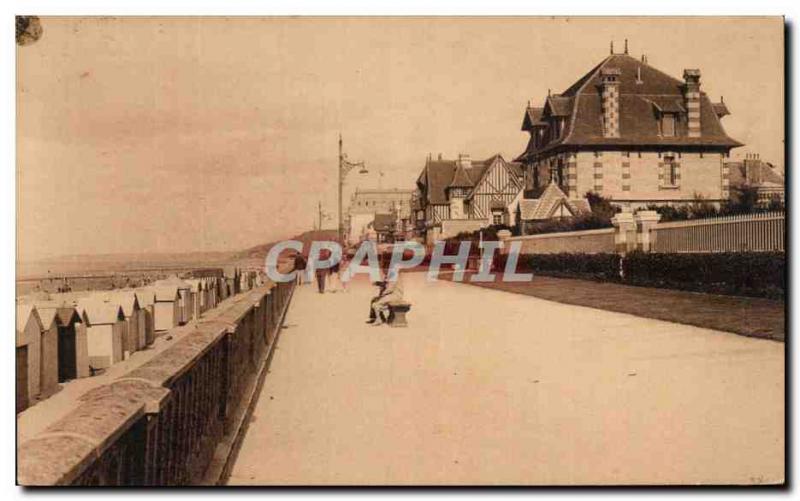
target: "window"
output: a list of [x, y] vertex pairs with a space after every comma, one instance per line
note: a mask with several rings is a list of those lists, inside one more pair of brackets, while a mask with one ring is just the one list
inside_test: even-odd
[[551, 169], [551, 177], [552, 181], [556, 183], [559, 187], [563, 187], [565, 184], [564, 168], [564, 164], [562, 159], [558, 159], [555, 165]]
[[494, 225], [498, 225], [502, 224], [502, 213], [498, 212], [493, 212], [493, 223]]
[[676, 134], [676, 130], [675, 115], [672, 113], [664, 113], [662, 116], [662, 125], [661, 123], [662, 135], [665, 137], [674, 137]]
[[671, 156], [665, 156], [663, 164], [663, 185], [671, 187], [675, 187], [679, 185], [680, 178], [679, 175], [679, 165], [675, 161], [675, 157]]
[[667, 175], [668, 181], [670, 185], [677, 185], [677, 165], [673, 162], [669, 162], [666, 164], [667, 168]]

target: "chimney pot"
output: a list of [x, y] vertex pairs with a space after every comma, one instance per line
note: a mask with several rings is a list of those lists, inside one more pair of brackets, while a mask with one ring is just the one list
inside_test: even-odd
[[627, 55], [629, 54], [628, 49], [628, 40], [627, 37], [624, 41], [624, 54]]

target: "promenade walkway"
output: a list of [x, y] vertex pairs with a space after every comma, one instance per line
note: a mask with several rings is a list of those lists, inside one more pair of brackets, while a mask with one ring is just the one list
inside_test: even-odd
[[405, 275], [406, 296], [413, 304], [407, 330], [364, 325], [371, 288], [365, 281], [351, 284], [351, 292], [319, 295], [311, 285], [299, 288], [295, 293], [280, 340], [229, 481], [231, 485], [474, 484], [771, 483], [784, 479], [784, 344], [623, 314], [551, 302], [533, 297], [448, 282], [426, 283], [422, 273]]

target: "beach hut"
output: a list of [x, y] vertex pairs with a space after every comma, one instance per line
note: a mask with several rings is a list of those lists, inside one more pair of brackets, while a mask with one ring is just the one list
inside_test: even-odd
[[193, 316], [193, 295], [191, 285], [187, 282], [174, 275], [166, 279], [155, 282], [155, 287], [173, 287], [178, 290], [179, 297], [177, 310], [178, 312], [178, 325], [183, 325], [189, 322]]
[[154, 342], [155, 336], [155, 292], [151, 289], [137, 289], [136, 292], [144, 322], [145, 346], [149, 346]]
[[123, 350], [126, 321], [122, 307], [108, 302], [97, 295], [92, 297], [80, 300], [76, 308], [80, 314], [86, 326], [88, 354], [90, 367], [94, 369], [104, 369], [123, 360]]
[[73, 306], [54, 304], [36, 306], [45, 325], [45, 318], [54, 320], [58, 334], [58, 382], [63, 382], [73, 379], [90, 376], [86, 329], [81, 317]]
[[37, 311], [33, 304], [18, 304], [16, 310], [16, 412], [18, 413], [28, 407], [39, 394], [40, 390], [40, 344], [43, 327]]
[[133, 290], [120, 290], [111, 292], [107, 296], [107, 301], [113, 304], [117, 304], [122, 307], [126, 322], [123, 349], [126, 358], [136, 351], [143, 349], [146, 345], [145, 323], [144, 314], [136, 294]]
[[59, 328], [57, 316], [57, 312], [54, 308], [36, 307], [42, 327], [39, 348], [39, 393], [41, 398], [45, 398], [53, 393], [58, 389], [59, 375], [58, 359], [59, 343]]
[[207, 306], [208, 300], [206, 296], [206, 288], [202, 279], [190, 279], [186, 281], [191, 286], [191, 298], [192, 318], [199, 318], [208, 307]]
[[181, 324], [182, 313], [180, 307], [181, 296], [177, 287], [171, 286], [155, 286], [151, 288], [154, 294], [154, 314], [155, 318], [154, 329], [157, 332], [165, 331]]
[[217, 306], [218, 300], [218, 292], [217, 281], [215, 277], [206, 277], [204, 281], [207, 292], [208, 302], [208, 310]]

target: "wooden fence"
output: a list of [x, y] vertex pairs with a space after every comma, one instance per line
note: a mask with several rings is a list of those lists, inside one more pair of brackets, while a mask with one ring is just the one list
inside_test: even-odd
[[721, 252], [756, 252], [775, 251], [780, 252], [785, 251], [785, 212], [769, 212], [766, 213], [731, 216], [676, 222], [660, 223], [651, 228], [651, 251], [662, 253], [698, 253]]

